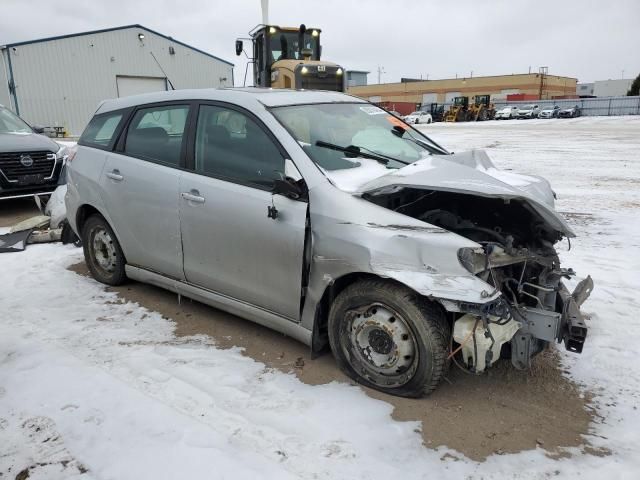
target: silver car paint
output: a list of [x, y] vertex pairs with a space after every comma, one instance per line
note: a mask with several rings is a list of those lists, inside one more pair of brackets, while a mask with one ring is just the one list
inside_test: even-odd
[[104, 207], [110, 214], [111, 220], [110, 224], [117, 234], [128, 262], [179, 279], [184, 279], [178, 212], [180, 170], [158, 164], [116, 153], [109, 153], [99, 183]]
[[[185, 277], [189, 283], [259, 307], [295, 321], [299, 321], [305, 229], [308, 203], [297, 201], [263, 190], [188, 172], [181, 175], [181, 192], [190, 192], [205, 200], [201, 204], [184, 198], [180, 200], [180, 221]], [[277, 219], [267, 218], [267, 208], [273, 204], [278, 210]]]
[[[230, 90], [185, 90], [150, 94], [104, 102], [100, 107], [98, 113], [146, 103], [184, 99], [224, 101], [247, 108], [265, 123], [285, 149], [304, 178], [309, 190], [309, 212], [311, 228], [311, 247], [310, 274], [301, 317], [292, 322], [292, 305], [300, 301], [298, 284], [281, 310], [266, 309], [243, 298], [230, 298], [241, 293], [238, 288], [240, 276], [227, 282], [236, 285], [235, 295], [199, 287], [184, 280], [178, 280], [132, 265], [127, 266], [127, 274], [132, 278], [156, 284], [266, 325], [310, 344], [319, 305], [327, 287], [343, 276], [354, 273], [367, 273], [397, 280], [423, 295], [439, 301], [449, 310], [455, 310], [455, 301], [487, 303], [501, 294], [462, 267], [457, 258], [458, 248], [479, 247], [476, 243], [458, 235], [362, 200], [359, 195], [342, 191], [309, 159], [301, 147], [268, 111], [268, 107], [293, 104], [339, 102], [365, 102], [360, 99], [339, 93], [286, 91], [272, 91], [268, 89], [234, 89]], [[79, 181], [82, 176], [90, 183], [96, 179], [83, 173], [85, 161], [76, 161], [72, 164], [69, 175], [74, 184], [67, 196], [67, 207], [73, 228], [78, 231], [74, 216], [81, 205], [89, 203], [103, 213], [108, 222], [111, 218], [98, 197]], [[282, 225], [297, 236], [300, 228], [300, 205], [287, 204], [279, 195], [273, 195], [282, 216], [261, 225], [254, 235], [260, 239], [255, 248], [262, 249], [261, 243], [281, 238], [269, 225]], [[525, 197], [544, 211], [552, 208], [526, 190], [515, 191], [502, 184], [498, 190], [483, 176], [481, 181], [464, 188], [467, 193], [486, 194], [487, 190], [503, 198]], [[290, 275], [296, 280], [303, 265], [290, 262], [284, 268], [259, 256], [252, 256], [264, 270], [275, 269], [271, 274], [280, 279]], [[402, 185], [419, 184], [429, 188], [429, 176], [397, 175], [392, 180]], [[384, 177], [378, 186], [393, 188], [393, 181]], [[452, 162], [450, 175], [459, 173], [461, 167]], [[185, 250], [185, 266], [205, 259], [189, 259]], [[264, 285], [265, 292], [258, 292], [254, 300], [267, 291], [269, 285]], [[266, 197], [263, 212], [266, 221], [266, 208], [269, 203]], [[184, 230], [183, 236], [192, 235], [196, 231]], [[226, 202], [231, 211], [239, 207]], [[155, 209], [154, 217], [161, 214], [162, 209]], [[195, 248], [196, 255], [203, 255], [202, 250]], [[213, 278], [218, 273], [211, 270], [210, 274]], [[297, 259], [303, 253], [295, 251]], [[294, 225], [286, 225], [292, 219]], [[456, 188], [463, 189], [460, 183]]]

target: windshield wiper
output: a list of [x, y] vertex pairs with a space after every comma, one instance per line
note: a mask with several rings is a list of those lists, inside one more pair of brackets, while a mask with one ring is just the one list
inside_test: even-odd
[[[400, 126], [394, 126], [391, 131], [394, 135], [402, 139], [412, 142], [425, 149], [431, 153], [442, 154], [448, 154], [448, 152], [434, 141], [429, 139], [433, 144], [433, 145], [425, 141], [418, 138], [414, 137], [412, 133], [407, 131], [406, 129]], [[409, 133], [409, 137], [404, 137], [404, 134], [408, 132]]]
[[364, 147], [362, 147], [351, 145], [344, 147], [322, 141], [316, 141], [315, 145], [319, 147], [325, 148], [346, 153], [347, 158], [352, 158], [361, 157], [371, 159], [383, 164], [386, 165], [391, 161], [395, 161], [408, 166], [410, 163], [384, 154], [364, 152], [361, 150], [369, 150]]

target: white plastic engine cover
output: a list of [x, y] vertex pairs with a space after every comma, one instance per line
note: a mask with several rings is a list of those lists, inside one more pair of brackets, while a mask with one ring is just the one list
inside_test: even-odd
[[[485, 336], [485, 330], [481, 320], [478, 321], [475, 333], [470, 336], [478, 317], [471, 314], [465, 314], [454, 323], [453, 337], [456, 342], [461, 344], [467, 339], [462, 348], [463, 359], [467, 365], [474, 365], [477, 372], [485, 371], [486, 366], [486, 352], [491, 348], [492, 353], [491, 365], [499, 358], [502, 345], [511, 339], [520, 327], [520, 323], [514, 320], [509, 321], [503, 325], [499, 325], [494, 323], [489, 323], [488, 327], [495, 340], [493, 348], [491, 346], [492, 340]], [[474, 358], [474, 345], [473, 336], [475, 335], [478, 359]]]

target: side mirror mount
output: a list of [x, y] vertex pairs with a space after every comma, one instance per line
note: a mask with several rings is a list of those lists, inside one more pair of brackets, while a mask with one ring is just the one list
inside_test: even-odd
[[235, 45], [235, 47], [236, 55], [239, 56], [242, 54], [243, 50], [243, 44], [242, 40], [236, 40]]
[[285, 177], [293, 180], [294, 182], [298, 182], [303, 179], [301, 174], [291, 159], [285, 159]]
[[45, 130], [45, 129], [43, 126], [39, 125], [33, 125], [32, 128], [33, 132], [39, 134], [43, 134]]
[[300, 199], [303, 195], [303, 191], [299, 184], [295, 182], [290, 179], [276, 179], [272, 190], [272, 194], [279, 194], [291, 199], [296, 200]]

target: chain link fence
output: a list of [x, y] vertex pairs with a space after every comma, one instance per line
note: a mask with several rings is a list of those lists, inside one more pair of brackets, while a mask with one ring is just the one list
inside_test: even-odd
[[[581, 109], [581, 116], [607, 116], [630, 115], [640, 115], [640, 96], [620, 96], [618, 97], [582, 98], [574, 99], [560, 99], [538, 100], [512, 101], [497, 101], [493, 102], [497, 111], [506, 106], [514, 106], [518, 107], [532, 104], [537, 105], [542, 109], [546, 107], [556, 105], [563, 109], [578, 105]], [[452, 101], [444, 104], [445, 112], [451, 107]], [[423, 105], [421, 109], [428, 111], [429, 105]], [[472, 103], [472, 97], [468, 100]]]

